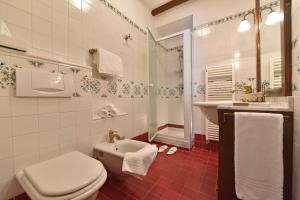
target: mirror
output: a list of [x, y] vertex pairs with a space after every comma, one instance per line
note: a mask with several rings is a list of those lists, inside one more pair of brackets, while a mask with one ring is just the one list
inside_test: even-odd
[[256, 20], [256, 26], [260, 26], [256, 33], [257, 41], [257, 85], [258, 91], [266, 90], [268, 96], [291, 96], [291, 48], [289, 48], [291, 44], [291, 21], [290, 0], [256, 0], [256, 16], [259, 15], [260, 20]]
[[280, 5], [280, 1], [275, 1], [269, 4], [269, 0], [261, 0], [260, 3], [261, 10], [260, 39], [261, 74], [261, 84], [262, 86], [272, 90], [276, 89], [280, 89], [282, 86], [282, 73], [281, 44], [281, 27], [280, 20], [281, 22]]

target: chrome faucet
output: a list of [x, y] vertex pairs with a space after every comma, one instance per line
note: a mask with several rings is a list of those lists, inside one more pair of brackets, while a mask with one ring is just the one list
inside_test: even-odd
[[121, 139], [120, 135], [117, 134], [117, 131], [111, 130], [109, 130], [109, 143], [114, 143], [115, 142], [114, 139], [117, 138], [115, 139], [119, 140]]

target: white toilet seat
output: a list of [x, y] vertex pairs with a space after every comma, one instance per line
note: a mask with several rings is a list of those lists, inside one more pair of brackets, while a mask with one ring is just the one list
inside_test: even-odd
[[[98, 170], [102, 170], [98, 177], [84, 187], [76, 191], [59, 195], [47, 195], [43, 194], [40, 192], [38, 190], [35, 186], [26, 175], [23, 170], [17, 173], [16, 177], [23, 188], [26, 192], [31, 198], [33, 200], [81, 200], [86, 199], [96, 193], [96, 195], [99, 189], [104, 183], [105, 182], [107, 177], [107, 173], [105, 169], [100, 161], [97, 161], [97, 166]], [[84, 154], [82, 154], [78, 152], [72, 152], [73, 156], [77, 154], [81, 154], [79, 157], [83, 155]], [[64, 155], [60, 157], [67, 158], [69, 158], [67, 153], [67, 156], [64, 157]], [[90, 159], [94, 159], [85, 155], [84, 155]], [[82, 184], [78, 182], [74, 184]], [[63, 192], [65, 188], [61, 188]], [[58, 171], [61, 169], [55, 169]], [[80, 163], [77, 164], [80, 165]], [[47, 173], [47, 171], [44, 172]], [[88, 158], [83, 158], [86, 159]], [[81, 160], [80, 158], [79, 161]], [[90, 166], [93, 167], [95, 166]], [[85, 172], [80, 172], [83, 173]]]

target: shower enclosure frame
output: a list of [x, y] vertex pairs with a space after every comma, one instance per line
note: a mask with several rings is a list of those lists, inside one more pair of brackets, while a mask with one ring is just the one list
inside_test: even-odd
[[[184, 138], [178, 138], [165, 136], [161, 136], [156, 133], [153, 138], [149, 133], [149, 141], [153, 140], [182, 147], [190, 149], [193, 145], [194, 137], [192, 129], [192, 34], [190, 29], [186, 29], [186, 30], [169, 35], [158, 39], [156, 43], [178, 36], [182, 36], [183, 40], [183, 82], [184, 90], [183, 88], [184, 111]], [[150, 116], [151, 109], [149, 103], [148, 116]], [[149, 90], [154, 85], [150, 82], [149, 82]], [[149, 81], [150, 81], [150, 71], [148, 66]], [[149, 55], [148, 57], [148, 65], [149, 63]], [[149, 94], [149, 102], [151, 97]], [[150, 34], [154, 38], [151, 33], [149, 29]], [[148, 129], [150, 127], [148, 123]]]

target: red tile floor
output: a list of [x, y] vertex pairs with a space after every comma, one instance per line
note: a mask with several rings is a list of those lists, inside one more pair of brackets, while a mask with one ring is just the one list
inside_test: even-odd
[[156, 200], [160, 199], [167, 200], [216, 200], [216, 194], [217, 173], [218, 163], [218, 153], [204, 149], [200, 147], [194, 147], [191, 151], [183, 150], [178, 150], [176, 154], [169, 156], [164, 153], [160, 153], [151, 167], [146, 177], [142, 180], [126, 175], [120, 177], [112, 174], [109, 174], [107, 181], [99, 191], [98, 200]]

